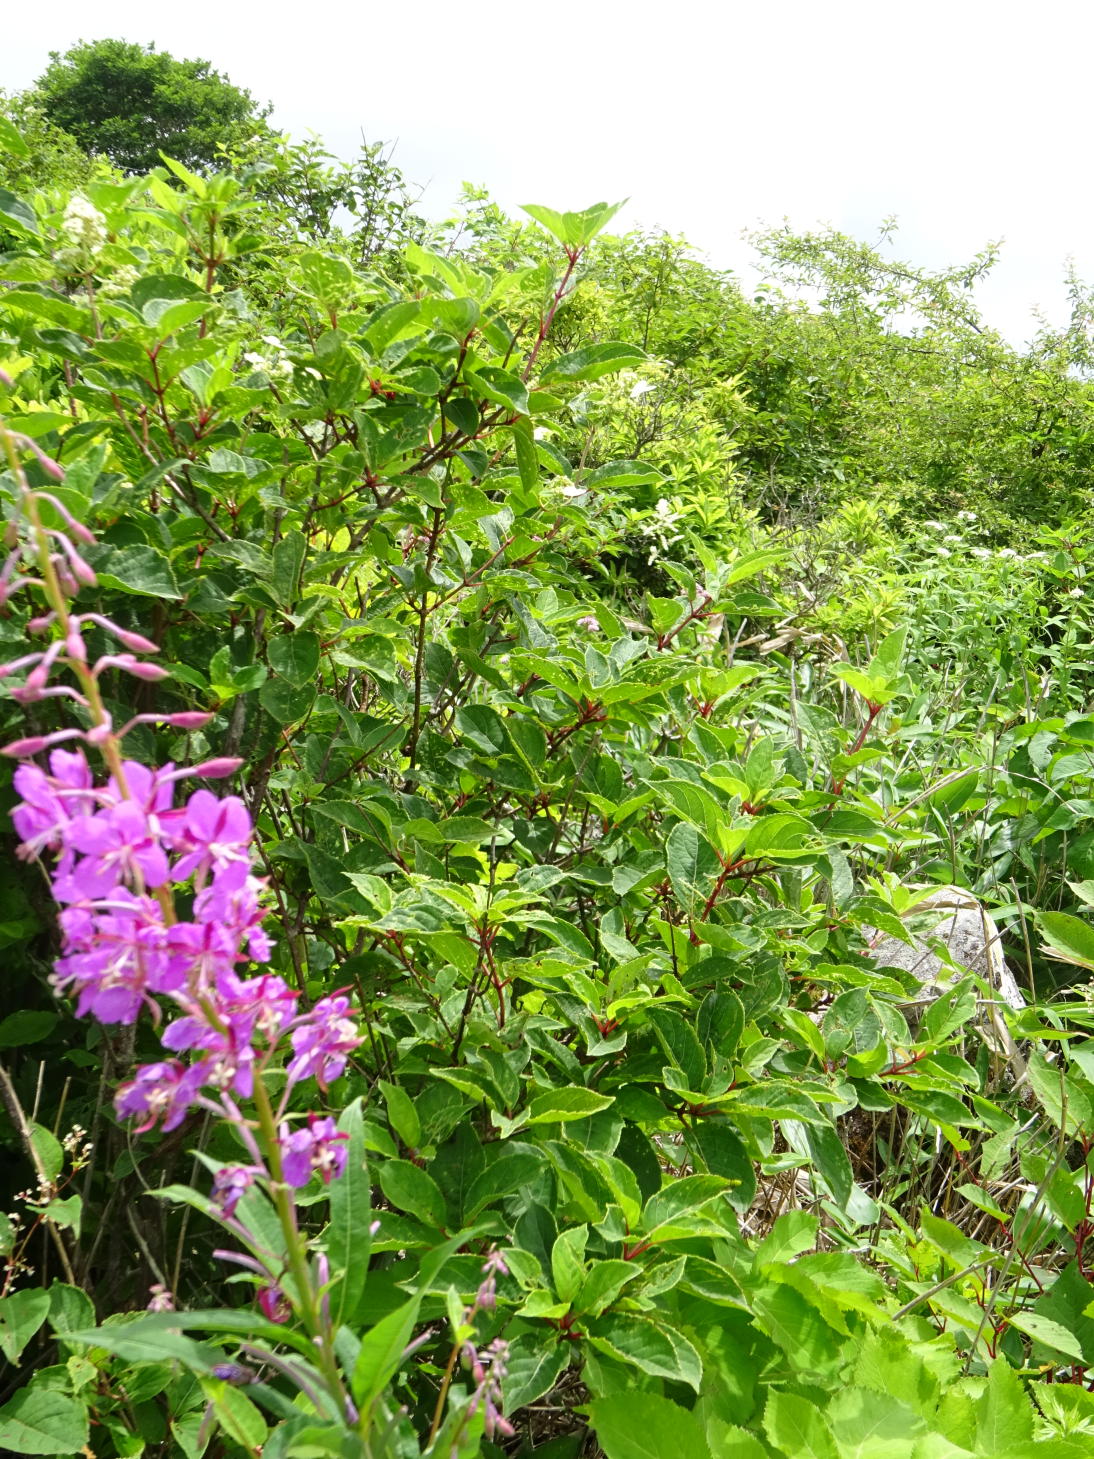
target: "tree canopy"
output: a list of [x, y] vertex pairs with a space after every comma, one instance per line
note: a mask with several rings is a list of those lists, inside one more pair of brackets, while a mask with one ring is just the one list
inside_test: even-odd
[[238, 142], [254, 130], [270, 109], [260, 108], [248, 91], [236, 86], [203, 59], [177, 59], [155, 47], [114, 39], [106, 39], [76, 44], [65, 53], [51, 52], [51, 63], [34, 88], [50, 121], [76, 139], [87, 151], [105, 154], [115, 166], [128, 173], [144, 172], [158, 164], [163, 150], [191, 169], [211, 166], [220, 147]]

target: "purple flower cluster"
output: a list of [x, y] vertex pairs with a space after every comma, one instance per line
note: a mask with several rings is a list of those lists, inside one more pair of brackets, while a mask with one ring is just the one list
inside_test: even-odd
[[[270, 943], [263, 929], [262, 881], [250, 871], [251, 818], [242, 800], [195, 789], [184, 805], [174, 806], [175, 783], [186, 776], [226, 772], [235, 762], [207, 762], [190, 770], [154, 769], [126, 760], [104, 786], [96, 786], [84, 754], [57, 748], [49, 756], [49, 774], [34, 764], [20, 765], [14, 777], [20, 800], [13, 813], [23, 858], [54, 855], [53, 895], [61, 905], [62, 954], [52, 978], [57, 990], [75, 992], [78, 1012], [108, 1023], [133, 1023], [145, 1005], [159, 1018], [161, 998], [180, 1010], [161, 1035], [166, 1050], [191, 1055], [190, 1064], [171, 1059], [141, 1068], [116, 1094], [118, 1113], [141, 1120], [138, 1129], [174, 1129], [207, 1088], [247, 1099], [274, 1046], [287, 1036], [291, 1051], [286, 1070], [288, 1088], [309, 1077], [325, 1087], [343, 1073], [349, 1055], [360, 1041], [346, 996], [324, 997], [307, 1013], [297, 1013], [297, 996], [277, 974], [241, 978], [240, 966], [269, 959]], [[324, 1124], [313, 1116], [309, 1128], [283, 1134], [285, 1180], [299, 1187], [318, 1169], [326, 1180], [339, 1173], [345, 1157]], [[187, 881], [194, 889], [190, 920], [174, 920], [160, 893]]]

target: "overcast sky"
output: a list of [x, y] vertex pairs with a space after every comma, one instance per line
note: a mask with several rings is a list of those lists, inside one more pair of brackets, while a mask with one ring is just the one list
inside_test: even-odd
[[358, 138], [397, 140], [396, 160], [410, 179], [427, 185], [424, 204], [433, 215], [450, 209], [463, 178], [484, 185], [508, 209], [530, 200], [565, 209], [630, 196], [624, 224], [660, 225], [685, 236], [716, 263], [739, 268], [748, 257], [741, 230], [786, 219], [802, 229], [824, 221], [869, 240], [890, 213], [900, 219], [896, 253], [928, 266], [966, 261], [991, 240], [1004, 240], [1003, 260], [980, 299], [990, 320], [1018, 342], [1032, 333], [1034, 305], [1060, 321], [1066, 316], [1062, 271], [1072, 256], [1082, 277], [1094, 282], [1089, 80], [1094, 24], [1092, 0], [1042, 0], [1039, 5], [976, 0], [920, 0], [915, 6], [876, 0], [583, 0], [578, 4], [311, 0], [310, 4], [175, 3], [152, 6], [145, 0], [51, 0], [47, 6], [17, 5], [0, 46], [0, 88], [28, 86], [46, 65], [49, 51], [108, 36], [153, 43], [179, 57], [202, 57], [275, 108], [272, 121], [297, 136], [318, 131], [335, 152], [352, 153]]

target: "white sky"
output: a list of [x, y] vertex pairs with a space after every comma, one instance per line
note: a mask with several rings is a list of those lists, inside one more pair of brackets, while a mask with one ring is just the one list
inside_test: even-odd
[[1094, 281], [1094, 202], [1091, 195], [1089, 77], [1094, 29], [1092, 0], [926, 0], [899, 6], [885, 0], [630, 0], [583, 0], [577, 4], [445, 0], [335, 0], [151, 4], [146, 0], [53, 0], [42, 6], [16, 5], [0, 47], [0, 88], [26, 87], [46, 67], [49, 51], [108, 36], [153, 43], [179, 57], [202, 57], [274, 108], [273, 123], [300, 136], [313, 129], [337, 152], [351, 154], [363, 128], [369, 140], [398, 140], [395, 159], [411, 181], [429, 184], [423, 206], [437, 216], [451, 208], [463, 178], [485, 186], [509, 210], [529, 200], [564, 209], [630, 196], [622, 224], [665, 225], [726, 267], [747, 263], [741, 230], [787, 218], [802, 229], [822, 221], [869, 240], [889, 213], [900, 219], [896, 253], [928, 266], [967, 261], [991, 239], [1004, 240], [1003, 260], [980, 298], [989, 319], [1019, 343], [1032, 331], [1035, 304], [1057, 321], [1065, 318], [1064, 263], [1074, 256], [1081, 277]]

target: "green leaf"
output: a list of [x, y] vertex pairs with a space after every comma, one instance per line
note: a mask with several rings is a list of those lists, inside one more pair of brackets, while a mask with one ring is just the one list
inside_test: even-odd
[[348, 1134], [345, 1169], [340, 1178], [332, 1182], [329, 1189], [330, 1221], [326, 1236], [326, 1247], [332, 1270], [342, 1275], [333, 1303], [335, 1326], [343, 1317], [349, 1318], [356, 1310], [366, 1284], [371, 1240], [371, 1185], [367, 1163], [363, 1125], [362, 1102], [358, 1097], [343, 1111], [337, 1122], [338, 1129]]
[[279, 602], [285, 607], [291, 609], [300, 593], [302, 569], [307, 556], [308, 544], [302, 532], [295, 530], [286, 533], [274, 545], [271, 551], [270, 585]]
[[713, 989], [704, 999], [696, 1016], [696, 1032], [701, 1042], [713, 1053], [723, 1058], [731, 1058], [735, 1053], [744, 1030], [745, 1018], [743, 1006], [737, 994], [730, 989]]
[[592, 1090], [577, 1085], [546, 1092], [532, 1100], [523, 1119], [523, 1124], [532, 1125], [571, 1121], [587, 1117], [609, 1107], [613, 1102], [613, 1097], [599, 1094]]
[[315, 701], [316, 691], [313, 683], [295, 687], [280, 678], [271, 678], [259, 690], [259, 701], [262, 707], [278, 725], [285, 726], [296, 723], [306, 717]]
[[355, 1365], [351, 1383], [354, 1399], [360, 1409], [366, 1410], [383, 1391], [400, 1366], [403, 1353], [410, 1341], [417, 1319], [421, 1298], [419, 1294], [383, 1318], [365, 1333]]
[[662, 1321], [636, 1315], [619, 1313], [600, 1319], [589, 1327], [587, 1339], [592, 1346], [636, 1367], [648, 1375], [685, 1383], [699, 1393], [703, 1370], [700, 1354], [686, 1337]]
[[643, 1228], [647, 1236], [652, 1236], [659, 1229], [695, 1212], [716, 1199], [727, 1190], [728, 1182], [721, 1177], [713, 1175], [693, 1175], [672, 1181], [647, 1200], [642, 1215]]
[[1004, 1359], [998, 1359], [989, 1366], [986, 1388], [976, 1407], [977, 1435], [977, 1453], [987, 1459], [1009, 1459], [1016, 1448], [1033, 1437], [1033, 1413], [1021, 1381], [1014, 1369]]
[[674, 894], [682, 910], [690, 916], [701, 917], [723, 868], [714, 847], [693, 825], [680, 821], [671, 829], [666, 844], [666, 865]]
[[688, 1021], [678, 1012], [672, 1009], [653, 1007], [647, 1009], [647, 1018], [667, 1060], [673, 1066], [681, 1072], [690, 1090], [701, 1091], [706, 1078], [707, 1066], [702, 1044]]
[[84, 1451], [89, 1441], [89, 1422], [86, 1408], [79, 1400], [53, 1388], [36, 1387], [33, 1383], [15, 1394], [0, 1410], [0, 1446], [12, 1455], [77, 1455]]
[[594, 1399], [589, 1405], [589, 1413], [598, 1444], [608, 1459], [713, 1459], [702, 1425], [694, 1414], [658, 1394], [635, 1391]]
[[626, 1285], [635, 1278], [645, 1274], [639, 1263], [618, 1258], [598, 1260], [584, 1278], [573, 1300], [573, 1305], [576, 1311], [598, 1316], [612, 1304]]
[[1010, 1325], [1032, 1338], [1039, 1344], [1081, 1362], [1085, 1361], [1082, 1345], [1077, 1335], [1061, 1324], [1036, 1312], [1020, 1312], [1012, 1315], [1009, 1319]]
[[905, 1459], [916, 1438], [927, 1433], [927, 1424], [923, 1417], [889, 1395], [876, 1392], [870, 1389], [851, 1386], [838, 1391], [829, 1406], [827, 1417], [836, 1441], [841, 1459]]
[[320, 660], [320, 642], [317, 634], [296, 630], [273, 639], [268, 645], [268, 657], [271, 668], [290, 685], [298, 689], [310, 684], [318, 672]]
[[416, 1151], [422, 1142], [421, 1123], [414, 1103], [402, 1087], [381, 1079], [377, 1082], [384, 1097], [389, 1123], [404, 1145], [411, 1151]]
[[552, 1278], [556, 1294], [561, 1301], [567, 1304], [571, 1303], [581, 1284], [585, 1273], [584, 1254], [589, 1234], [587, 1225], [578, 1225], [561, 1232], [554, 1242], [551, 1253]]
[[853, 1174], [849, 1156], [841, 1138], [833, 1126], [826, 1123], [804, 1125], [805, 1139], [816, 1170], [830, 1190], [838, 1206], [845, 1207], [850, 1196], [853, 1183]]
[[168, 560], [150, 546], [134, 546], [107, 549], [106, 555], [89, 548], [89, 556], [101, 587], [109, 587], [126, 594], [176, 600], [183, 596], [175, 580]]
[[555, 381], [594, 381], [608, 374], [627, 368], [632, 368], [645, 361], [647, 357], [643, 351], [632, 345], [616, 342], [609, 342], [580, 348], [554, 359], [547, 365], [540, 378], [544, 387]]
[[28, 204], [5, 188], [0, 187], [0, 215], [16, 226], [22, 233], [37, 234], [39, 230], [36, 214]]
[[638, 486], [659, 487], [664, 481], [663, 473], [647, 463], [628, 460], [610, 462], [590, 472], [583, 477], [580, 484], [585, 491], [599, 491]]
[[36, 1123], [31, 1123], [29, 1127], [31, 1142], [38, 1161], [44, 1173], [49, 1180], [54, 1181], [59, 1177], [64, 1167], [65, 1157], [63, 1148], [51, 1131]]
[[218, 1421], [228, 1436], [250, 1453], [260, 1452], [268, 1436], [267, 1425], [260, 1411], [251, 1399], [242, 1391], [219, 1379], [207, 1379], [201, 1384], [206, 1396], [212, 1403]]
[[45, 1320], [50, 1306], [50, 1295], [42, 1288], [27, 1288], [0, 1299], [0, 1350], [10, 1363], [16, 1363], [26, 1345], [40, 1328]]
[[1065, 913], [1046, 911], [1036, 915], [1036, 922], [1042, 933], [1050, 955], [1062, 961], [1089, 969], [1094, 969], [1094, 928], [1080, 918]]
[[511, 1348], [504, 1388], [505, 1408], [508, 1413], [515, 1413], [553, 1389], [568, 1366], [572, 1355], [566, 1343], [562, 1342], [553, 1333], [545, 1338], [523, 1334], [515, 1340]]
[[698, 1121], [688, 1135], [688, 1145], [696, 1152], [710, 1174], [727, 1179], [733, 1183], [727, 1191], [727, 1199], [739, 1213], [748, 1212], [754, 1200], [757, 1186], [754, 1164], [745, 1144], [735, 1129], [722, 1119], [705, 1118]]
[[519, 376], [494, 366], [480, 365], [472, 372], [468, 372], [466, 377], [469, 388], [481, 394], [494, 403], [506, 406], [524, 417], [528, 414], [530, 408], [527, 388]]
[[529, 422], [517, 422], [512, 428], [512, 432], [519, 473], [522, 485], [526, 491], [534, 491], [539, 483], [539, 466], [538, 455]]
[[529, 1149], [511, 1151], [494, 1160], [470, 1183], [465, 1202], [465, 1219], [472, 1219], [487, 1206], [512, 1194], [533, 1183], [542, 1170], [542, 1160]]
[[71, 1330], [87, 1326], [96, 1320], [92, 1301], [82, 1289], [65, 1283], [55, 1282], [49, 1287], [49, 1322], [55, 1333], [62, 1335]]
[[222, 1361], [223, 1355], [220, 1350], [138, 1318], [135, 1322], [86, 1330], [75, 1330], [66, 1334], [66, 1342], [103, 1349], [131, 1362], [162, 1362], [179, 1361], [191, 1372], [209, 1374], [215, 1365]]
[[833, 1434], [820, 1410], [806, 1399], [794, 1393], [776, 1391], [771, 1393], [764, 1410], [763, 1425], [769, 1441], [789, 1459], [840, 1459]]
[[59, 1015], [49, 1010], [20, 1010], [0, 1020], [0, 1048], [9, 1048], [25, 1046], [35, 1043], [48, 1036], [59, 1020]]
[[385, 1161], [378, 1166], [378, 1180], [385, 1196], [392, 1205], [439, 1229], [443, 1229], [447, 1220], [446, 1205], [443, 1194], [434, 1179], [424, 1170], [408, 1161], [399, 1159]]
[[819, 1218], [807, 1212], [792, 1210], [784, 1213], [777, 1218], [768, 1234], [760, 1243], [756, 1251], [757, 1264], [787, 1262], [795, 1256], [812, 1249], [816, 1245], [819, 1226]]
[[625, 204], [627, 199], [613, 205], [601, 202], [579, 212], [560, 213], [541, 205], [523, 205], [523, 210], [540, 223], [565, 247], [573, 249], [582, 249], [604, 228]]
[[26, 158], [29, 154], [29, 148], [21, 133], [7, 117], [0, 115], [0, 147], [13, 155]]

